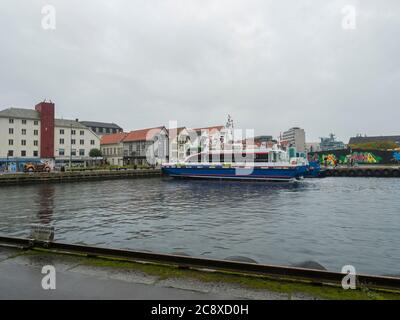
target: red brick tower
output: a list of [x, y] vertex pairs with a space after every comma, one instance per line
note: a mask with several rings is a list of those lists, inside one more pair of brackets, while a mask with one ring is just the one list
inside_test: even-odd
[[54, 143], [55, 111], [55, 107], [54, 103], [48, 102], [41, 102], [35, 106], [35, 110], [40, 113], [41, 130], [40, 137], [40, 158], [54, 158]]

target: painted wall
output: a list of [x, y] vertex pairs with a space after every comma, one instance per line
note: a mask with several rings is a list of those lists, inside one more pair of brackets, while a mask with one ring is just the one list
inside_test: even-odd
[[400, 164], [400, 152], [398, 151], [367, 150], [358, 150], [342, 149], [344, 150], [320, 151], [322, 152], [309, 153], [308, 157], [310, 161], [318, 161], [322, 165], [326, 163], [329, 167], [335, 164], [335, 162], [340, 165], [346, 165], [351, 163], [352, 160], [354, 164], [382, 165], [383, 164]]

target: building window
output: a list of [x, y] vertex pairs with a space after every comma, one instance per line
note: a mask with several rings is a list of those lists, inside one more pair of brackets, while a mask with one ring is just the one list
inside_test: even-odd
[[81, 139], [80, 141], [80, 145], [84, 145], [84, 140]]
[[9, 139], [9, 145], [13, 145], [13, 139]]
[[63, 149], [59, 149], [59, 156], [64, 156], [65, 154], [65, 150]]
[[22, 120], [22, 124], [25, 125], [26, 125], [27, 121], [28, 120]]
[[64, 143], [64, 139], [60, 139], [59, 141], [60, 145], [63, 145]]
[[26, 135], [26, 129], [22, 129], [21, 132], [22, 130], [22, 135]]
[[75, 139], [71, 139], [71, 144], [74, 145], [76, 144], [76, 140]]
[[21, 140], [21, 144], [22, 146], [26, 146], [26, 140]]
[[38, 121], [36, 119], [34, 122], [34, 125], [38, 125]]
[[14, 134], [14, 129], [13, 128], [9, 128], [9, 134]]
[[64, 129], [60, 129], [60, 135], [64, 135]]
[[80, 132], [81, 137], [82, 136], [84, 135], [84, 131], [82, 129]]
[[36, 149], [34, 152], [33, 150], [33, 155], [34, 157], [38, 157], [38, 152]]
[[106, 130], [107, 135], [109, 132], [110, 134], [110, 129], [108, 127]]
[[34, 135], [37, 136], [38, 136], [38, 130], [34, 130]]
[[14, 155], [14, 154], [13, 150], [9, 150], [8, 153], [8, 157], [13, 157]]
[[73, 149], [71, 151], [71, 156], [76, 156], [76, 151], [77, 150]]
[[91, 145], [95, 145], [95, 140], [91, 140]]
[[34, 140], [34, 146], [38, 146], [38, 140]]
[[26, 157], [26, 152], [27, 151], [23, 150], [21, 152], [21, 157]]
[[85, 154], [85, 150], [84, 149], [80, 149], [79, 151], [79, 155], [82, 156], [86, 155]]
[[76, 130], [71, 130], [71, 135], [76, 135]]
[[12, 124], [14, 123], [14, 119], [9, 119], [9, 123]]

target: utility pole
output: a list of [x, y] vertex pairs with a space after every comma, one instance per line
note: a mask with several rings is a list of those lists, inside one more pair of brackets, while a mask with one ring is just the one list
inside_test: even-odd
[[70, 129], [70, 150], [69, 165], [69, 169], [71, 172], [72, 168], [72, 142], [72, 124], [71, 122]]

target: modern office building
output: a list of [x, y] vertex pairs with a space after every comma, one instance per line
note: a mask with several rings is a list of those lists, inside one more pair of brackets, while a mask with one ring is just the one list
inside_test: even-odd
[[299, 152], [305, 152], [306, 148], [305, 137], [305, 130], [298, 127], [294, 127], [284, 132], [283, 133], [281, 137], [281, 144], [287, 147], [295, 147], [298, 153]]

